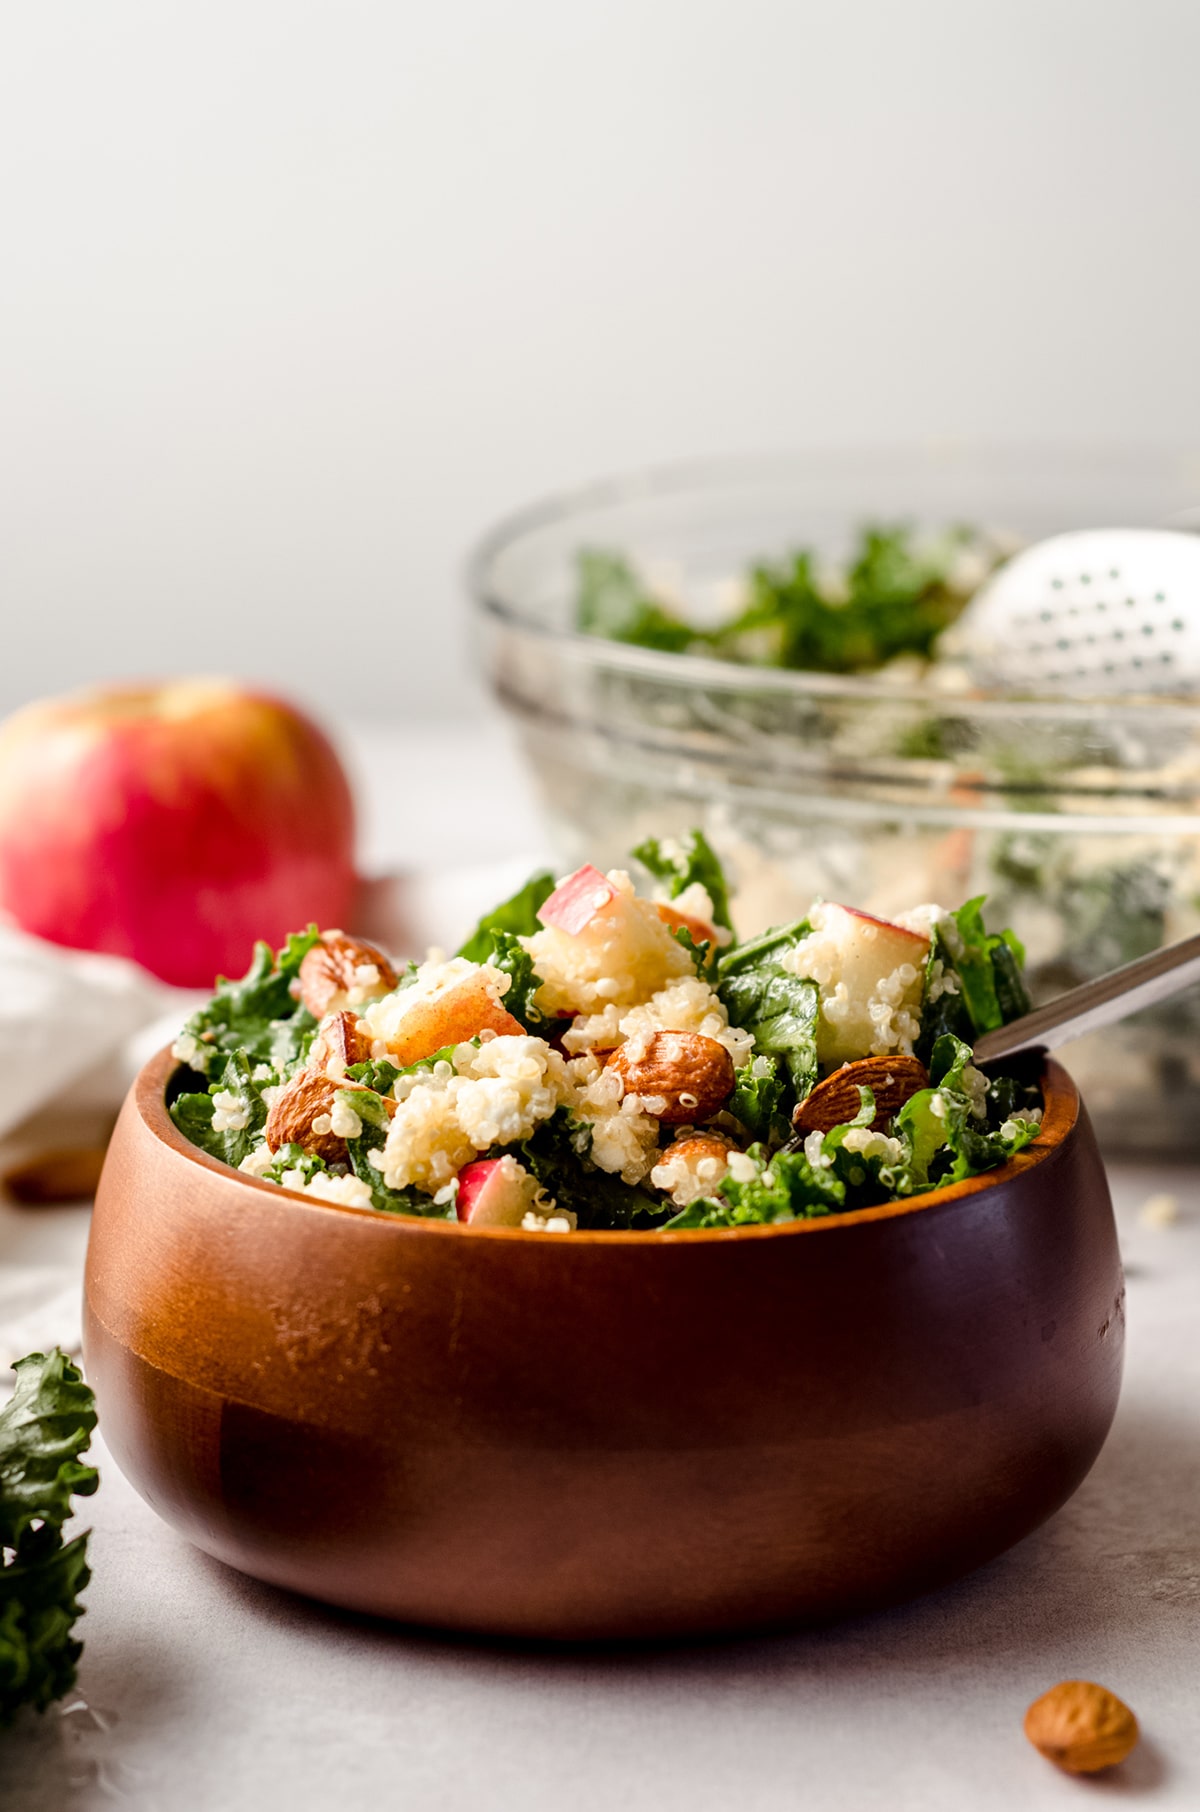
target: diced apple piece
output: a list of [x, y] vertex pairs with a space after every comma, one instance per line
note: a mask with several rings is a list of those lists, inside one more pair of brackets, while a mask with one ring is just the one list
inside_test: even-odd
[[506, 1155], [496, 1159], [482, 1159], [467, 1164], [459, 1173], [456, 1212], [460, 1222], [476, 1227], [520, 1227], [525, 1215], [534, 1209], [539, 1187], [536, 1179], [513, 1157]]
[[670, 902], [657, 901], [654, 906], [660, 918], [674, 931], [682, 928], [687, 930], [696, 944], [708, 942], [713, 953], [717, 949], [718, 935], [716, 928], [710, 923], [696, 916], [680, 911]]
[[[928, 936], [852, 908], [826, 902], [814, 915], [814, 944], [812, 972], [821, 987], [822, 1005], [818, 1023], [818, 1055], [824, 1067], [902, 1048], [904, 1022], [914, 1023], [919, 1015], [929, 940]], [[802, 960], [806, 949], [804, 943], [798, 948]]]
[[618, 889], [593, 866], [589, 864], [582, 867], [559, 884], [542, 906], [537, 915], [543, 926], [554, 927], [573, 936], [582, 932], [595, 916], [617, 898]]
[[524, 1036], [525, 1028], [496, 1001], [482, 970], [469, 974], [432, 998], [415, 1000], [387, 1041], [390, 1055], [402, 1066], [416, 1062], [447, 1046], [467, 1041], [487, 1028], [501, 1035]]

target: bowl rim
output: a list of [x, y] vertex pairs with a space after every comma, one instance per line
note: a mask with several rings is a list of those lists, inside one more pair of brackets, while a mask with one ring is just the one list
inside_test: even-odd
[[152, 1136], [178, 1156], [226, 1179], [320, 1214], [342, 1214], [402, 1233], [481, 1240], [496, 1239], [573, 1250], [620, 1245], [658, 1249], [668, 1245], [776, 1239], [846, 1230], [900, 1219], [956, 1203], [1014, 1180], [1056, 1155], [1079, 1126], [1083, 1109], [1079, 1091], [1067, 1071], [1054, 1059], [1046, 1055], [1039, 1079], [1045, 1103], [1042, 1130], [1033, 1142], [997, 1169], [915, 1196], [830, 1216], [748, 1227], [634, 1231], [629, 1229], [576, 1231], [566, 1238], [509, 1227], [471, 1227], [455, 1221], [409, 1216], [315, 1198], [239, 1171], [192, 1144], [177, 1128], [166, 1108], [165, 1087], [179, 1065], [168, 1044], [144, 1065], [131, 1087], [128, 1103]]
[[946, 693], [921, 683], [897, 684], [875, 675], [839, 675], [808, 670], [758, 666], [701, 655], [673, 653], [623, 644], [537, 621], [506, 600], [494, 585], [493, 569], [498, 557], [519, 540], [587, 510], [670, 497], [789, 470], [828, 473], [833, 466], [855, 471], [862, 463], [884, 459], [920, 463], [931, 470], [965, 460], [1085, 462], [1099, 469], [1140, 461], [1198, 462], [1197, 449], [1181, 441], [1128, 447], [1113, 443], [1057, 442], [1024, 445], [1017, 442], [975, 443], [898, 443], [810, 448], [679, 460], [609, 475], [542, 496], [501, 516], [475, 540], [463, 565], [464, 584], [475, 610], [515, 633], [567, 650], [581, 660], [673, 684], [686, 672], [700, 686], [804, 693], [831, 699], [887, 700], [979, 714], [984, 718], [1090, 723], [1098, 703], [1128, 713], [1132, 720], [1168, 708], [1181, 717], [1200, 717], [1200, 704], [1184, 696], [1141, 694], [1119, 699], [1033, 694]]

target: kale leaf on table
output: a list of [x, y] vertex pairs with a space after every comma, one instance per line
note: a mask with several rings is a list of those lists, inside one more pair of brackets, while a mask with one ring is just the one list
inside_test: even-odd
[[16, 1390], [0, 1412], [0, 1728], [9, 1724], [24, 1704], [41, 1712], [73, 1686], [82, 1645], [71, 1633], [82, 1608], [77, 1598], [89, 1580], [86, 1532], [64, 1543], [62, 1529], [72, 1510], [72, 1498], [93, 1494], [99, 1482], [97, 1470], [80, 1462], [96, 1424], [95, 1401], [78, 1368], [58, 1349], [48, 1355], [34, 1353], [15, 1363]]

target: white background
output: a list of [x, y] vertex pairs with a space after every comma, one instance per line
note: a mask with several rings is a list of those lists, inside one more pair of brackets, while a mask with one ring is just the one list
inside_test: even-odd
[[1198, 424], [1200, 9], [1188, 0], [471, 0], [216, 1], [188, 7], [149, 0], [0, 1], [0, 708], [95, 677], [196, 670], [239, 672], [377, 721], [470, 707], [459, 564], [470, 538], [497, 513], [564, 482], [679, 455], [840, 441], [1192, 439]]

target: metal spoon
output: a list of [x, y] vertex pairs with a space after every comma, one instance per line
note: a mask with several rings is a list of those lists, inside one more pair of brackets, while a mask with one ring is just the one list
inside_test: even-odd
[[1200, 932], [1162, 948], [1069, 991], [1000, 1028], [982, 1035], [974, 1045], [974, 1060], [981, 1064], [1029, 1050], [1050, 1050], [1175, 995], [1200, 979]]
[[1034, 544], [1005, 563], [975, 595], [946, 639], [964, 660], [975, 682], [988, 688], [1094, 697], [1152, 693], [1187, 694], [1200, 690], [1200, 535], [1163, 529], [1110, 528], [1071, 532]]

